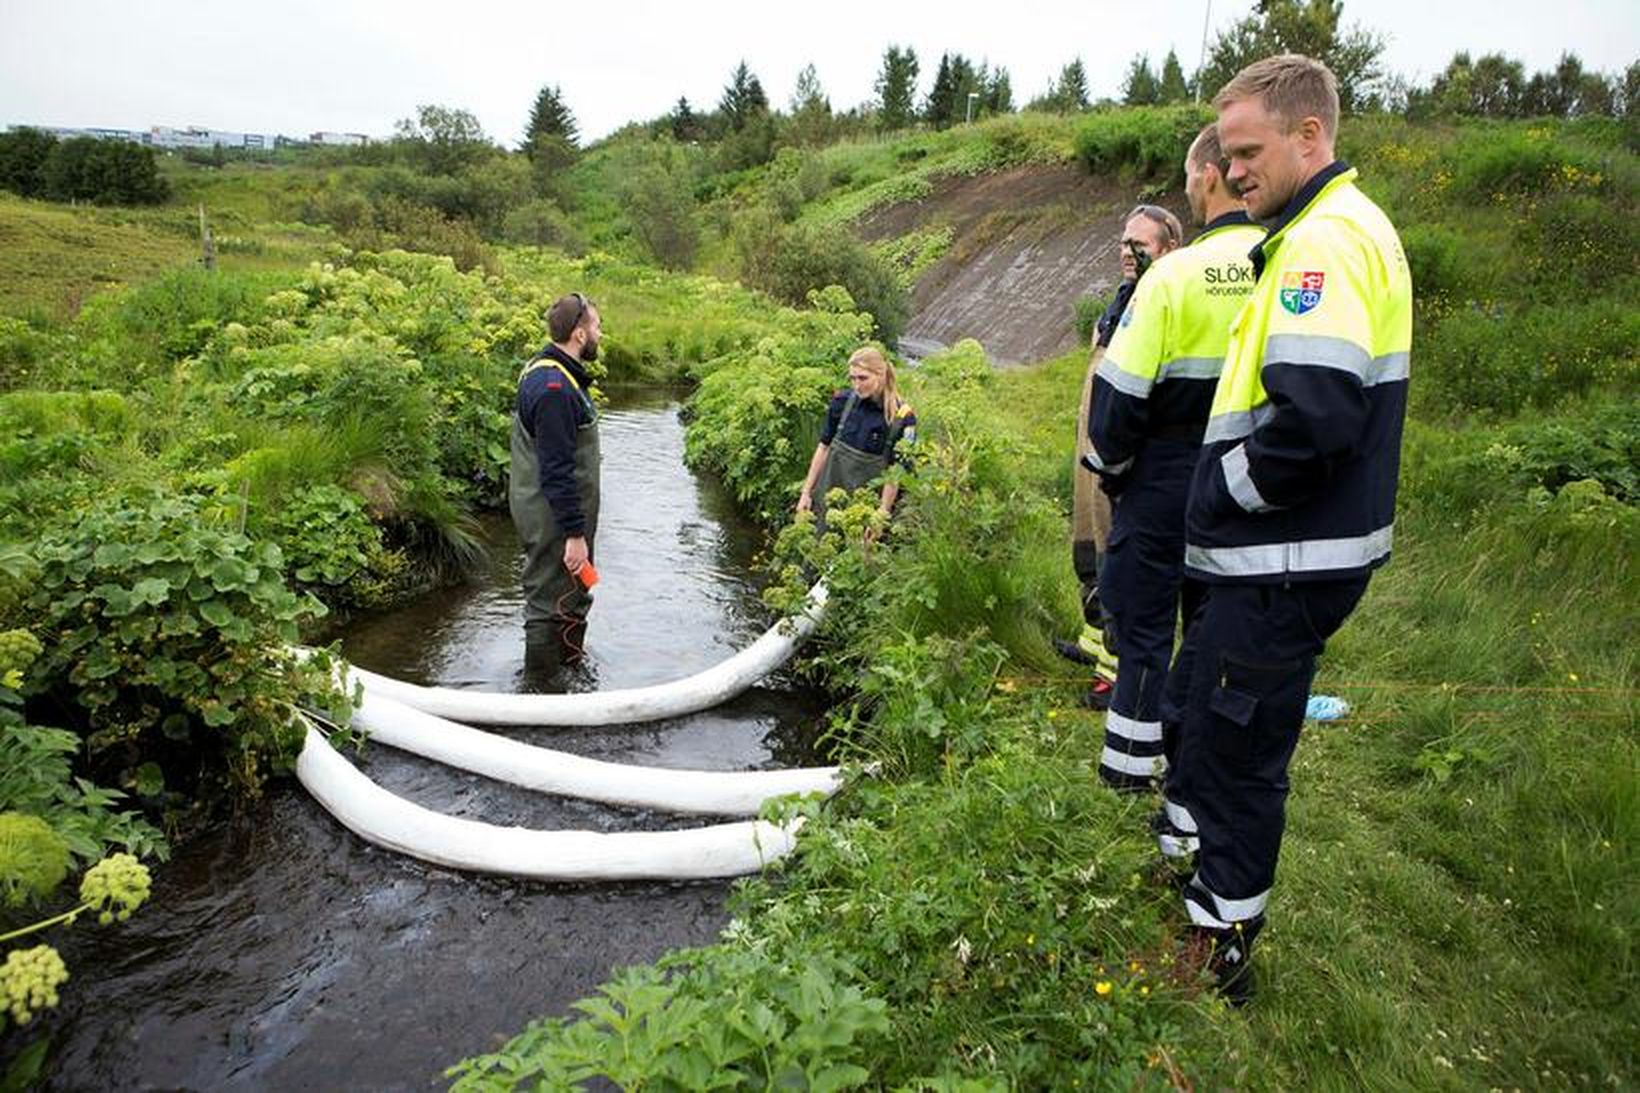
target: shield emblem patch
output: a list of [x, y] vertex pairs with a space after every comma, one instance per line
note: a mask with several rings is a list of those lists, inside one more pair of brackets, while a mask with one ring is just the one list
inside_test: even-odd
[[1324, 271], [1289, 271], [1284, 274], [1279, 292], [1282, 307], [1292, 314], [1303, 315], [1319, 305], [1323, 291], [1325, 276]]

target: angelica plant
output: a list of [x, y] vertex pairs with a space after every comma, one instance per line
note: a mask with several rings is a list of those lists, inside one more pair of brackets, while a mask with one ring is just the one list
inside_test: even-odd
[[[150, 897], [151, 879], [148, 869], [129, 853], [114, 853], [91, 867], [82, 878], [79, 890], [80, 903], [67, 911], [0, 935], [0, 943], [10, 942], [57, 925], [71, 925], [84, 913], [95, 913], [101, 926], [125, 920]], [[0, 967], [0, 1031], [9, 1020], [19, 1025], [27, 1024], [33, 1016], [58, 1004], [58, 987], [69, 979], [68, 969], [54, 947], [45, 943], [26, 949], [13, 949]]]

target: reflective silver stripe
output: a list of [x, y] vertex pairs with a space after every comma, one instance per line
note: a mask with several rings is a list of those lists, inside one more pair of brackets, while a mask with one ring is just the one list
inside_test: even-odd
[[1264, 911], [1271, 891], [1268, 889], [1252, 897], [1241, 899], [1227, 899], [1212, 892], [1201, 883], [1198, 876], [1194, 884], [1210, 896], [1219, 915], [1226, 920], [1232, 922], [1244, 921], [1255, 917]]
[[1118, 362], [1107, 355], [1102, 360], [1095, 375], [1103, 379], [1118, 391], [1136, 398], [1147, 398], [1154, 384], [1154, 379], [1137, 375], [1123, 369]]
[[1113, 710], [1108, 710], [1105, 725], [1107, 733], [1135, 742], [1158, 743], [1162, 741], [1162, 725], [1160, 721], [1139, 721], [1120, 714]]
[[1194, 925], [1218, 929], [1232, 929], [1231, 923], [1221, 920], [1199, 902], [1190, 898], [1186, 895], [1184, 903], [1190, 918]]
[[1195, 834], [1198, 829], [1196, 823], [1187, 808], [1167, 797], [1164, 801], [1164, 809], [1166, 817], [1178, 830], [1186, 833]]
[[1175, 858], [1184, 858], [1196, 852], [1199, 848], [1199, 838], [1193, 835], [1157, 834], [1157, 849], [1164, 857]]
[[1390, 553], [1393, 525], [1386, 525], [1366, 535], [1351, 537], [1225, 547], [1206, 547], [1187, 545], [1186, 566], [1195, 571], [1223, 577], [1245, 577], [1354, 569], [1375, 562]]
[[1116, 464], [1107, 464], [1099, 455], [1096, 449], [1091, 444], [1083, 458], [1092, 469], [1115, 475], [1123, 474], [1133, 464], [1135, 456]]
[[1209, 421], [1203, 439], [1204, 446], [1221, 440], [1237, 440], [1249, 435], [1269, 420], [1276, 413], [1272, 404], [1264, 403], [1251, 410], [1241, 411], [1232, 411], [1217, 415]]
[[1270, 364], [1311, 365], [1338, 369], [1356, 376], [1364, 386], [1408, 380], [1410, 369], [1410, 353], [1403, 350], [1374, 357], [1365, 349], [1350, 340], [1320, 335], [1280, 334], [1270, 336], [1266, 341], [1263, 361]]
[[1261, 362], [1266, 365], [1275, 364], [1308, 365], [1334, 368], [1351, 373], [1364, 382], [1370, 370], [1372, 358], [1368, 350], [1348, 339], [1316, 334], [1278, 334], [1267, 337]]
[[1371, 385], [1409, 380], [1410, 374], [1410, 351], [1402, 351], [1383, 355], [1375, 358], [1373, 363], [1375, 375], [1367, 384]]
[[1107, 744], [1102, 751], [1100, 760], [1101, 765], [1124, 774], [1140, 777], [1146, 777], [1160, 773], [1165, 765], [1165, 757], [1160, 755], [1144, 757], [1130, 755], [1117, 751]]
[[1214, 357], [1181, 357], [1164, 363], [1158, 371], [1158, 382], [1168, 379], [1216, 379], [1221, 373], [1224, 358], [1220, 356]]
[[1263, 498], [1250, 476], [1249, 465], [1243, 442], [1228, 450], [1219, 458], [1228, 491], [1232, 497], [1246, 512], [1254, 514], [1274, 511], [1280, 507], [1272, 504]]

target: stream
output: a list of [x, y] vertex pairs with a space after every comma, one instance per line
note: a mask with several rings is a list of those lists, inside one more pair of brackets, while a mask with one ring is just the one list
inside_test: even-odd
[[[494, 1050], [535, 1016], [563, 1014], [621, 965], [650, 961], [673, 948], [711, 942], [726, 921], [727, 882], [558, 885], [459, 873], [373, 847], [346, 831], [288, 778], [229, 820], [176, 848], [171, 861], [156, 868], [152, 901], [119, 927], [86, 925], [54, 935], [72, 974], [55, 1018], [46, 1089], [422, 1089], [442, 1087], [441, 1069], [465, 1056]], [[467, 584], [430, 594], [412, 605], [351, 622], [340, 635], [346, 655], [360, 666], [412, 682], [503, 691], [632, 687], [661, 682], [708, 668], [750, 642], [769, 624], [751, 576], [751, 553], [761, 539], [714, 483], [694, 476], [682, 465], [683, 433], [674, 392], [618, 391], [602, 422], [603, 498], [597, 558], [601, 578], [591, 616], [586, 671], [561, 679], [535, 680], [524, 674], [518, 544], [506, 515], [484, 519], [489, 566]], [[673, 721], [626, 727], [504, 730], [520, 739], [598, 758], [667, 767], [755, 769], [806, 764], [822, 706], [815, 695], [778, 676], [722, 707]], [[388, 790], [438, 811], [504, 825], [613, 830], [681, 828], [714, 821], [542, 796], [379, 746], [351, 759]]]

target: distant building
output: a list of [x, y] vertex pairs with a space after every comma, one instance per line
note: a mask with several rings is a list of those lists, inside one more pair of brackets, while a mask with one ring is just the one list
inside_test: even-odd
[[369, 143], [369, 137], [363, 134], [322, 131], [313, 133], [309, 136], [309, 141], [314, 144], [332, 146], [346, 146], [350, 147], [361, 146]]
[[322, 131], [314, 133], [305, 141], [288, 138], [283, 135], [216, 130], [199, 126], [179, 128], [157, 125], [146, 131], [113, 128], [12, 125], [9, 129], [35, 128], [60, 140], [88, 137], [104, 140], [121, 140], [165, 150], [222, 148], [227, 149], [264, 150], [307, 144], [338, 146], [361, 146], [371, 142], [365, 134]]
[[137, 131], [122, 129], [91, 127], [87, 128], [44, 126], [15, 125], [8, 127], [12, 130], [23, 129], [33, 129], [50, 135], [59, 140], [66, 140], [87, 137], [106, 140], [122, 140], [142, 144], [148, 144], [148, 135]]

